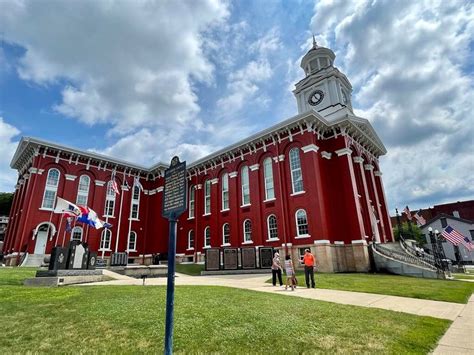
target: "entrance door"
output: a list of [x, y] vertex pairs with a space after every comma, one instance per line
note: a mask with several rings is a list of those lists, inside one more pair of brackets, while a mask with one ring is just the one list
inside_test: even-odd
[[46, 245], [47, 241], [47, 231], [38, 231], [37, 235], [36, 236], [36, 242], [35, 247], [34, 254], [44, 254], [45, 252]]

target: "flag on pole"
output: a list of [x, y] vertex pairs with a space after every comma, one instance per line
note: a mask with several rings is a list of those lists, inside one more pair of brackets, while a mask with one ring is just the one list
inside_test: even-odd
[[75, 219], [72, 217], [67, 217], [66, 220], [66, 229], [65, 227], [66, 232], [71, 232], [72, 230], [72, 221]]
[[115, 173], [116, 175], [115, 169], [112, 173], [111, 180], [111, 186], [113, 190], [115, 193], [116, 194], [120, 194], [117, 183], [115, 179]]
[[406, 215], [408, 220], [411, 221], [412, 219], [412, 217], [409, 209], [407, 205], [404, 210], [402, 211], [404, 211]]
[[81, 211], [79, 207], [76, 205], [66, 200], [59, 197], [57, 197], [56, 207], [55, 208], [53, 212], [55, 213], [59, 213], [72, 217], [76, 217], [81, 215]]
[[426, 224], [426, 220], [422, 217], [421, 213], [421, 209], [415, 213], [414, 216], [414, 217], [417, 221], [420, 226], [424, 225]]
[[468, 238], [464, 236], [459, 232], [455, 230], [455, 229], [448, 225], [443, 231], [442, 233], [441, 233], [443, 237], [454, 245], [458, 246], [460, 244], [464, 245], [469, 251], [470, 251], [474, 250], [474, 245]]
[[112, 225], [99, 219], [96, 212], [90, 208], [86, 206], [86, 207], [81, 206], [80, 208], [82, 212], [81, 216], [76, 221], [92, 226], [97, 229], [104, 228], [108, 228], [112, 227]]
[[134, 186], [138, 186], [141, 192], [142, 190], [142, 193], [144, 189], [142, 185], [139, 180], [138, 176], [135, 176], [134, 179]]

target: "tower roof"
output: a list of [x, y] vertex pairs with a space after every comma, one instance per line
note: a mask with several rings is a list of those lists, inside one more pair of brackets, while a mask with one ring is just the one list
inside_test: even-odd
[[331, 66], [335, 58], [335, 56], [334, 52], [330, 49], [325, 47], [319, 46], [318, 45], [315, 39], [314, 34], [313, 36], [313, 44], [312, 48], [308, 51], [302, 59], [300, 64], [301, 68], [307, 72], [308, 64], [318, 58], [327, 58], [329, 59], [329, 63]]

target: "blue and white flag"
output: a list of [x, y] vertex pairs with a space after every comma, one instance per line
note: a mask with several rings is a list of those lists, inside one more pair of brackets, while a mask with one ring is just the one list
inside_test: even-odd
[[80, 208], [76, 205], [66, 200], [59, 197], [57, 199], [56, 206], [53, 212], [56, 213], [62, 213], [69, 216], [74, 217], [80, 216], [81, 212]]

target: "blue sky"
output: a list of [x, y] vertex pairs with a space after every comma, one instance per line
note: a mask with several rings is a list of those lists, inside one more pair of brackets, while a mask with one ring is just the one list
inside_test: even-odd
[[296, 114], [296, 105], [291, 89], [304, 76], [298, 62], [310, 47], [313, 32], [319, 43], [335, 50], [335, 65], [347, 75], [353, 86], [353, 102], [356, 114], [369, 119], [386, 145], [389, 153], [380, 159], [387, 197], [391, 208], [408, 204], [414, 209], [448, 201], [474, 198], [473, 44], [474, 32], [474, 9], [468, 1], [265, 1], [161, 1], [157, 2], [107, 1], [4, 1], [0, 1], [0, 140], [0, 191], [12, 191], [17, 175], [8, 165], [21, 136], [32, 136], [79, 148], [92, 150], [133, 161], [148, 166], [177, 154], [191, 161]]

